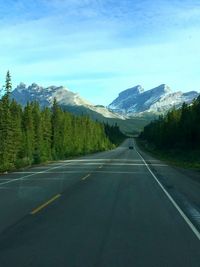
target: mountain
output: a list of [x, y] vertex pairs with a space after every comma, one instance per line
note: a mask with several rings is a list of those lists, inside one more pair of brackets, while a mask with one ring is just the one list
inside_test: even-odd
[[62, 86], [58, 87], [54, 86], [44, 87], [40, 86], [35, 83], [27, 87], [24, 83], [20, 83], [17, 88], [13, 90], [12, 94], [12, 98], [16, 100], [19, 104], [25, 105], [29, 100], [29, 102], [37, 100], [41, 106], [46, 106], [50, 107], [53, 103], [53, 99], [56, 98], [59, 105], [70, 111], [73, 110], [77, 114], [93, 114], [94, 119], [95, 118], [99, 117], [108, 118], [121, 119], [125, 120], [125, 117], [119, 114], [114, 113], [103, 106], [99, 105], [96, 106], [87, 101], [82, 98], [76, 93], [72, 92], [66, 88]]
[[62, 86], [57, 87], [57, 86], [42, 87], [34, 83], [28, 87], [24, 83], [20, 83], [12, 93], [12, 98], [24, 106], [29, 101], [38, 101], [41, 106], [52, 106], [53, 100], [55, 97], [59, 105], [66, 111], [79, 115], [89, 115], [92, 119], [111, 124], [112, 125], [116, 123], [118, 124], [123, 132], [133, 133], [140, 132], [143, 128], [146, 125], [160, 113], [165, 112], [174, 106], [178, 107], [184, 102], [190, 103], [195, 98], [198, 96], [198, 92], [193, 91], [185, 93], [179, 92], [173, 93], [167, 85], [163, 84], [146, 92], [140, 85], [128, 89], [120, 93], [117, 99], [114, 100], [107, 108], [101, 105], [94, 105], [80, 97], [79, 95]]
[[11, 97], [24, 106], [29, 101], [38, 101], [41, 106], [46, 106], [50, 107], [52, 105], [54, 97], [56, 98], [58, 102], [62, 109], [72, 113], [76, 115], [82, 115], [82, 114], [90, 116], [92, 119], [107, 123], [113, 126], [116, 122], [119, 125], [121, 130], [126, 133], [138, 133], [155, 117], [149, 116], [143, 116], [131, 118], [127, 118], [126, 116], [111, 112], [108, 109], [101, 105], [93, 105], [87, 101], [83, 99], [77, 94], [72, 92], [66, 88], [62, 86], [58, 87], [54, 86], [50, 86], [45, 88], [38, 85], [34, 83], [28, 87], [24, 83], [20, 83], [17, 88], [13, 90]]
[[191, 91], [186, 93], [180, 92], [182, 91], [176, 92], [172, 92], [169, 86], [165, 85], [166, 84], [162, 84], [157, 87], [150, 90], [144, 91], [144, 89], [139, 85], [121, 92], [117, 98], [108, 106], [109, 110], [116, 113], [124, 115], [132, 116], [147, 112], [154, 113], [164, 113], [173, 107], [180, 107], [183, 102], [191, 103], [193, 99], [197, 97], [199, 93], [195, 91]]

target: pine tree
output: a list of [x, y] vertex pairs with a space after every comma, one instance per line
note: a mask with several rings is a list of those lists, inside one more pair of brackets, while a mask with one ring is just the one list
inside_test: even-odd
[[69, 156], [89, 153], [107, 149], [111, 147], [110, 136], [114, 133], [115, 137], [115, 141], [120, 137], [121, 133], [119, 130], [118, 126], [109, 127], [93, 121], [87, 116], [80, 116], [78, 117], [62, 110], [58, 105], [58, 104], [55, 98], [52, 109], [47, 108], [41, 109], [37, 102], [29, 103], [23, 108], [13, 100], [10, 102], [10, 94], [12, 89], [11, 76], [9, 70], [6, 75], [5, 89], [6, 93], [0, 101], [0, 171], [3, 171], [18, 167], [46, 161], [53, 159], [63, 159]]
[[7, 71], [6, 78], [6, 84], [5, 85], [6, 93], [8, 96], [9, 98], [12, 88], [11, 76], [9, 71]]
[[33, 126], [34, 132], [34, 136], [33, 153], [33, 160], [35, 164], [39, 163], [42, 161], [43, 149], [43, 142], [42, 125], [42, 119], [39, 103], [35, 102], [34, 102], [31, 104], [32, 108]]
[[0, 166], [1, 164], [3, 170], [6, 170], [13, 167], [14, 163], [12, 159], [13, 159], [13, 128], [11, 115], [10, 108], [10, 93], [12, 88], [11, 81], [11, 77], [9, 72], [8, 70], [6, 77], [6, 81], [5, 85], [6, 93], [3, 97], [1, 101], [1, 118], [0, 133], [2, 144], [1, 142], [0, 151]]
[[34, 129], [34, 124], [33, 117], [32, 108], [31, 104], [27, 103], [26, 108], [25, 106], [22, 119], [23, 137], [24, 139], [22, 153], [24, 162], [27, 164], [31, 164], [33, 163], [34, 145], [34, 134], [35, 136]]
[[62, 122], [63, 117], [63, 113], [59, 106], [58, 105], [56, 98], [54, 98], [54, 100], [52, 110], [52, 155], [54, 159], [61, 159], [64, 157], [63, 148], [63, 137], [62, 139], [63, 131], [63, 120]]
[[13, 147], [12, 156], [12, 161], [16, 167], [17, 166], [20, 164], [20, 154], [22, 139], [22, 127], [21, 123], [22, 115], [22, 109], [20, 105], [18, 105], [14, 100], [11, 102], [10, 109], [11, 114], [12, 132], [12, 149]]
[[198, 97], [192, 104], [188, 105], [184, 102], [181, 108], [177, 110], [173, 109], [165, 116], [159, 117], [159, 119], [152, 122], [143, 129], [145, 130], [141, 133], [140, 137], [155, 145], [158, 149], [182, 149], [186, 150], [196, 149], [200, 148], [200, 97]]
[[42, 151], [41, 160], [43, 161], [47, 161], [52, 159], [51, 149], [52, 133], [51, 116], [51, 112], [49, 108], [45, 108], [42, 112], [41, 116], [42, 116], [41, 120], [42, 124]]

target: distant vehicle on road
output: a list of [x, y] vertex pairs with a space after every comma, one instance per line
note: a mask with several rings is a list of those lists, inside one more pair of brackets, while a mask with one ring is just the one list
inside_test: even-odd
[[129, 146], [129, 149], [133, 149], [133, 146]]

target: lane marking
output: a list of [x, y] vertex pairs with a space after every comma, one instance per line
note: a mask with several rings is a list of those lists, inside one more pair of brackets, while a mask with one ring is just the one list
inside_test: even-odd
[[[143, 166], [146, 164], [142, 163], [109, 163], [105, 162], [106, 165], [109, 166]], [[151, 165], [153, 166], [168, 167], [168, 165], [164, 164], [155, 164], [157, 163]], [[84, 163], [80, 166], [89, 165], [100, 165], [97, 163]], [[81, 168], [83, 167], [78, 167]]]
[[[61, 167], [59, 166], [58, 166], [51, 168], [47, 169], [44, 171], [38, 172], [34, 172], [29, 175], [24, 176], [19, 178], [13, 179], [11, 179], [5, 182], [0, 183], [0, 186], [6, 184], [22, 180], [25, 178], [26, 178], [39, 174], [47, 173], [50, 169], [51, 170], [56, 169]], [[71, 164], [72, 163], [68, 163], [61, 166], [65, 166], [64, 165], [66, 166]], [[15, 174], [19, 173], [20, 175], [20, 172], [16, 172]], [[27, 172], [27, 173], [29, 173], [31, 172]], [[26, 173], [26, 172], [22, 172], [25, 173]]]
[[[72, 171], [56, 172], [47, 172], [47, 174], [73, 174], [78, 173], [76, 174], [81, 173], [88, 173], [88, 171], [90, 170], [86, 169], [83, 171]], [[112, 171], [92, 171], [95, 172], [112, 173], [143, 173], [140, 171], [116, 171], [118, 170], [114, 171], [114, 170]], [[71, 177], [63, 177], [59, 178], [60, 177], [56, 178], [49, 178], [50, 179], [56, 179], [54, 180], [59, 179], [57, 180], [62, 179], [71, 179]], [[39, 177], [37, 178], [32, 178], [37, 180], [38, 179], [44, 180], [47, 179], [49, 179], [44, 177], [43, 178]], [[1, 185], [2, 184], [4, 183], [0, 183], [0, 187]], [[143, 166], [145, 166], [144, 164]]]
[[134, 149], [136, 152], [140, 157], [144, 163], [146, 167], [152, 176], [158, 184], [162, 190], [171, 202], [178, 212], [182, 217], [187, 224], [193, 232], [195, 235], [199, 240], [200, 242], [200, 233], [194, 225], [187, 216], [182, 210], [179, 206], [171, 196], [166, 190], [160, 182], [156, 176], [152, 171], [148, 165], [145, 160], [142, 156], [137, 150], [134, 144]]
[[57, 199], [61, 197], [61, 194], [58, 194], [56, 195], [46, 202], [38, 207], [29, 213], [32, 215], [34, 215], [43, 209]]
[[82, 180], [86, 180], [91, 174], [90, 174], [86, 175], [86, 176], [82, 178]]
[[103, 165], [102, 165], [98, 167], [99, 169], [103, 168]]
[[[77, 160], [79, 159], [75, 160], [73, 160], [67, 161], [71, 163], [74, 162], [72, 163], [81, 162], [100, 161], [112, 161], [110, 160], [115, 161], [120, 161], [120, 162], [124, 161], [128, 161], [132, 162], [136, 161], [134, 162], [140, 161], [138, 162], [142, 161], [138, 159], [131, 159], [133, 160], [129, 159], [117, 159], [109, 158], [106, 158], [102, 159], [87, 159]], [[155, 161], [159, 162], [159, 160], [152, 159], [151, 161]]]
[[[111, 174], [140, 174], [142, 175], [147, 172], [135, 171], [131, 171], [133, 172], [127, 171], [102, 171], [98, 170], [100, 171], [93, 171], [93, 173]], [[57, 181], [61, 180], [65, 179], [64, 180], [68, 179], [68, 180], [73, 179], [75, 178], [68, 177], [64, 177], [58, 178], [60, 177], [54, 178], [45, 178], [37, 177], [39, 178], [34, 177], [36, 178], [31, 178], [26, 181], [41, 181], [45, 182], [46, 181], [57, 180]], [[47, 172], [47, 174], [79, 174], [83, 174], [83, 172], [74, 171], [70, 171], [68, 172]], [[5, 190], [10, 189], [8, 190], [13, 190], [13, 187], [5, 186], [1, 186], [1, 182], [0, 184], [0, 190]], [[85, 170], [85, 173], [88, 173], [88, 171], [86, 172]]]
[[[143, 166], [146, 164], [142, 163], [139, 164], [135, 163], [124, 163], [126, 164], [120, 163], [106, 163], [106, 166]], [[82, 169], [87, 168], [88, 165], [100, 165], [97, 163], [85, 163], [87, 164], [83, 164], [80, 166], [74, 166], [70, 164], [72, 167], [69, 168], [71, 169]], [[14, 172], [10, 174], [29, 174], [27, 173], [32, 174], [40, 174], [48, 172], [48, 170], [39, 172], [32, 171], [22, 172]], [[153, 166], [164, 167], [168, 167], [168, 165], [164, 164], [150, 164]], [[102, 167], [98, 167], [101, 168], [104, 166], [102, 164]], [[10, 180], [8, 177], [7, 180]], [[68, 163], [67, 165], [69, 165]], [[56, 168], [58, 168], [57, 166]], [[0, 179], [1, 181], [1, 177]]]

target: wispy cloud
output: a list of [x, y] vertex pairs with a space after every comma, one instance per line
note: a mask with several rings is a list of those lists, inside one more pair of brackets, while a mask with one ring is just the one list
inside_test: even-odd
[[33, 1], [19, 0], [0, 1], [0, 34], [1, 38], [0, 45], [0, 55], [1, 61], [0, 74], [4, 74], [8, 68], [13, 72], [14, 85], [20, 81], [31, 82], [39, 82], [43, 84], [58, 83], [67, 85], [92, 100], [96, 99], [93, 92], [96, 87], [100, 93], [107, 92], [107, 101], [112, 98], [121, 90], [132, 85], [141, 83], [148, 88], [163, 82], [169, 83], [176, 89], [196, 89], [200, 88], [197, 70], [198, 66], [200, 51], [200, 5], [199, 1], [179, 0], [170, 1], [164, 0], [153, 1], [147, 0], [125, 0], [121, 1], [109, 0], [37, 0]]

